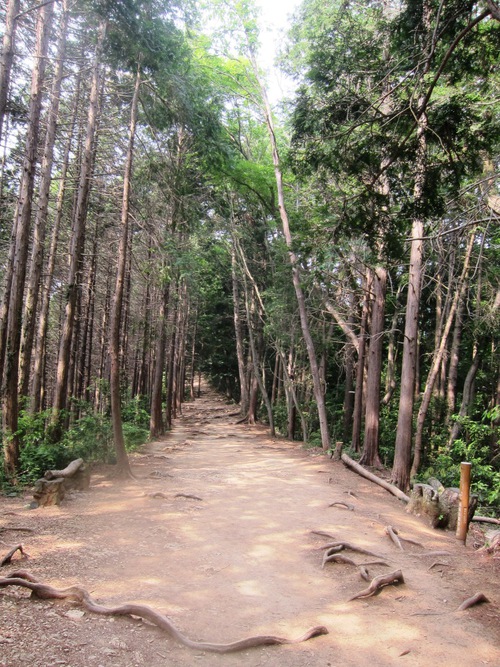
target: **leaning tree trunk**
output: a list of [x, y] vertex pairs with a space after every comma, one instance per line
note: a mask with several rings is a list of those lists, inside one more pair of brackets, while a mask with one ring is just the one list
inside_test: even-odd
[[67, 396], [70, 355], [75, 319], [75, 312], [83, 255], [88, 204], [95, 153], [94, 146], [98, 117], [98, 105], [100, 85], [100, 57], [106, 32], [107, 25], [104, 21], [100, 27], [93, 68], [87, 123], [86, 135], [78, 186], [75, 214], [70, 246], [70, 261], [67, 282], [65, 311], [60, 343], [53, 404], [53, 423], [57, 425], [60, 411], [66, 406]]
[[3, 400], [4, 466], [8, 475], [13, 478], [17, 468], [19, 455], [18, 426], [18, 397], [19, 355], [21, 335], [23, 298], [25, 285], [30, 228], [41, 111], [43, 86], [50, 31], [50, 25], [53, 12], [53, 3], [42, 7], [37, 17], [36, 48], [31, 84], [28, 124], [22, 173], [14, 224], [16, 234], [10, 299], [7, 324], [5, 358]]
[[134, 143], [136, 130], [139, 92], [141, 80], [139, 67], [138, 67], [131, 107], [128, 143], [123, 183], [123, 193], [121, 215], [121, 232], [118, 253], [115, 288], [111, 306], [109, 346], [110, 366], [110, 381], [111, 417], [113, 428], [114, 445], [116, 454], [118, 471], [122, 477], [130, 476], [131, 472], [123, 434], [121, 411], [120, 360], [120, 337], [124, 286], [127, 262], [127, 250], [129, 238], [129, 219], [130, 197]]
[[[271, 145], [275, 177], [277, 188], [280, 217], [292, 272], [292, 280], [298, 307], [302, 333], [305, 343], [313, 382], [314, 396], [316, 401], [321, 435], [322, 448], [327, 451], [330, 447], [330, 439], [324, 389], [321, 381], [315, 346], [310, 330], [309, 319], [305, 297], [301, 282], [298, 258], [293, 248], [293, 242], [285, 202], [283, 180], [278, 149], [271, 110], [265, 88], [261, 84], [261, 93], [265, 111], [265, 118]], [[254, 63], [254, 69], [257, 76], [257, 68]]]

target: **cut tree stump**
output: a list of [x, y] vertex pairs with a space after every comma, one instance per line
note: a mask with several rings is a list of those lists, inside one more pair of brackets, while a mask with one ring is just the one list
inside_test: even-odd
[[72, 490], [85, 490], [89, 488], [90, 482], [90, 469], [85, 464], [83, 459], [76, 459], [69, 464], [65, 469], [59, 470], [50, 470], [45, 472], [44, 477], [40, 479], [35, 483], [33, 496], [38, 506], [42, 506], [59, 505], [64, 498], [67, 491]]
[[[434, 484], [415, 484], [412, 490], [406, 512], [413, 514], [426, 517], [433, 528], [447, 529], [455, 531], [457, 526], [459, 506], [459, 498], [460, 492], [458, 488], [445, 488], [436, 480], [431, 480]], [[468, 523], [472, 520], [479, 499], [474, 495], [470, 497]]]

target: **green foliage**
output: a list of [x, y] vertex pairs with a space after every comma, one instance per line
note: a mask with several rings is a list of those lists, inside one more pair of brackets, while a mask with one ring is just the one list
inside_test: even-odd
[[487, 411], [481, 421], [476, 421], [468, 417], [455, 417], [461, 423], [462, 429], [461, 438], [457, 439], [449, 449], [444, 443], [440, 446], [427, 469], [418, 478], [425, 480], [430, 477], [437, 477], [446, 486], [458, 487], [460, 479], [460, 462], [465, 461], [472, 463], [472, 492], [478, 494], [480, 505], [492, 508], [500, 509], [500, 467], [498, 463], [499, 454], [498, 447], [498, 437], [500, 433], [500, 427], [489, 423], [490, 416], [495, 411]]

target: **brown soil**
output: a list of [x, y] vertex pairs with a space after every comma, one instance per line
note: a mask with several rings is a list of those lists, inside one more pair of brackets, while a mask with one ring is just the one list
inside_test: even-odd
[[[124, 483], [114, 479], [111, 467], [94, 470], [90, 491], [71, 495], [60, 507], [27, 509], [31, 498], [0, 498], [0, 556], [20, 542], [30, 555], [25, 561], [16, 553], [13, 564], [2, 567], [2, 577], [21, 566], [48, 584], [62, 588], [79, 582], [95, 599], [109, 607], [129, 602], [146, 604], [166, 614], [182, 632], [194, 639], [225, 643], [260, 633], [293, 637], [316, 625], [325, 625], [330, 633], [296, 645], [255, 648], [223, 656], [186, 648], [158, 629], [137, 619], [104, 617], [84, 612], [68, 602], [30, 599], [27, 590], [12, 587], [0, 589], [0, 666], [132, 667], [203, 666], [372, 667], [391, 665], [446, 667], [454, 666], [500, 665], [499, 560], [474, 550], [473, 535], [465, 548], [451, 534], [432, 530], [419, 518], [406, 514], [400, 501], [316, 451], [304, 451], [299, 444], [269, 438], [264, 427], [237, 425], [233, 408], [208, 391], [198, 401], [185, 405], [172, 433], [131, 458], [137, 480]], [[369, 566], [370, 577], [401, 569], [406, 583], [387, 587], [374, 597], [347, 601], [368, 585], [352, 565], [329, 563], [322, 569], [322, 546], [329, 540], [311, 532], [323, 530], [339, 539], [383, 555], [389, 566]], [[383, 529], [389, 524], [424, 547], [406, 543], [402, 552], [390, 541]], [[478, 591], [491, 601], [457, 613], [458, 605]], [[359, 564], [374, 558], [345, 552]], [[329, 505], [337, 500], [354, 505], [354, 510]], [[435, 550], [451, 552], [444, 556], [426, 555]]]

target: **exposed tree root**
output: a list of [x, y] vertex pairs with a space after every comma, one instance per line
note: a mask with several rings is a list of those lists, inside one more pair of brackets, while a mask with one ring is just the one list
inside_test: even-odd
[[35, 531], [34, 530], [30, 528], [19, 527], [11, 526], [3, 526], [5, 527], [0, 527], [0, 532], [7, 532], [11, 531], [22, 532], [27, 532], [31, 533]]
[[378, 558], [384, 559], [384, 556], [365, 549], [360, 547], [358, 547], [346, 542], [333, 542], [320, 547], [321, 550], [328, 549], [332, 553], [338, 552], [344, 550], [349, 550]]
[[311, 535], [312, 534], [333, 539], [335, 539], [335, 536], [332, 534], [328, 532], [319, 530], [315, 530], [311, 531]]
[[176, 496], [174, 497], [184, 497], [184, 498], [196, 500], [200, 501], [204, 500], [202, 498], [195, 495], [182, 493], [178, 493], [174, 495]]
[[1, 559], [0, 560], [0, 567], [1, 567], [11, 562], [13, 555], [18, 551], [26, 558], [30, 557], [29, 556], [24, 550], [22, 545], [20, 544], [13, 548]]
[[480, 592], [467, 599], [458, 607], [457, 611], [463, 611], [475, 605], [482, 603], [489, 603], [490, 601], [484, 594]]
[[23, 570], [11, 573], [8, 577], [0, 578], [0, 587], [19, 586], [30, 589], [35, 596], [41, 599], [66, 599], [77, 603], [89, 612], [109, 616], [135, 616], [148, 621], [166, 632], [182, 644], [190, 648], [217, 653], [229, 653], [248, 649], [254, 647], [273, 645], [293, 644], [303, 642], [313, 637], [328, 634], [328, 630], [323, 626], [317, 626], [310, 629], [298, 638], [293, 639], [264, 635], [258, 635], [234, 642], [225, 644], [196, 641], [190, 639], [179, 631], [168, 617], [150, 607], [140, 604], [126, 604], [115, 607], [106, 607], [97, 603], [92, 599], [87, 591], [79, 586], [74, 586], [63, 589], [58, 589], [39, 581], [28, 572]]
[[156, 491], [158, 492], [152, 492], [146, 493], [145, 492], [144, 497], [158, 498], [166, 499], [170, 499], [169, 495], [162, 492]]
[[352, 601], [356, 599], [371, 597], [378, 593], [383, 587], [390, 585], [396, 585], [404, 582], [404, 578], [401, 570], [397, 570], [389, 574], [376, 577], [372, 580], [368, 588], [365, 589], [348, 600]]
[[385, 532], [401, 551], [403, 551], [404, 550], [400, 540], [398, 536], [397, 530], [396, 530], [391, 526], [389, 525], [385, 527]]
[[357, 567], [357, 564], [351, 559], [346, 556], [339, 554], [335, 552], [330, 554], [328, 549], [324, 555], [322, 563], [322, 568], [324, 568], [325, 564], [331, 562], [353, 565], [353, 566]]
[[328, 505], [328, 507], [333, 507], [335, 506], [343, 508], [350, 511], [354, 511], [355, 507], [354, 505], [341, 501], [336, 501]]
[[429, 571], [435, 567], [440, 566], [445, 567], [449, 567], [451, 566], [447, 563], [437, 561], [433, 563], [427, 568], [428, 570]]

